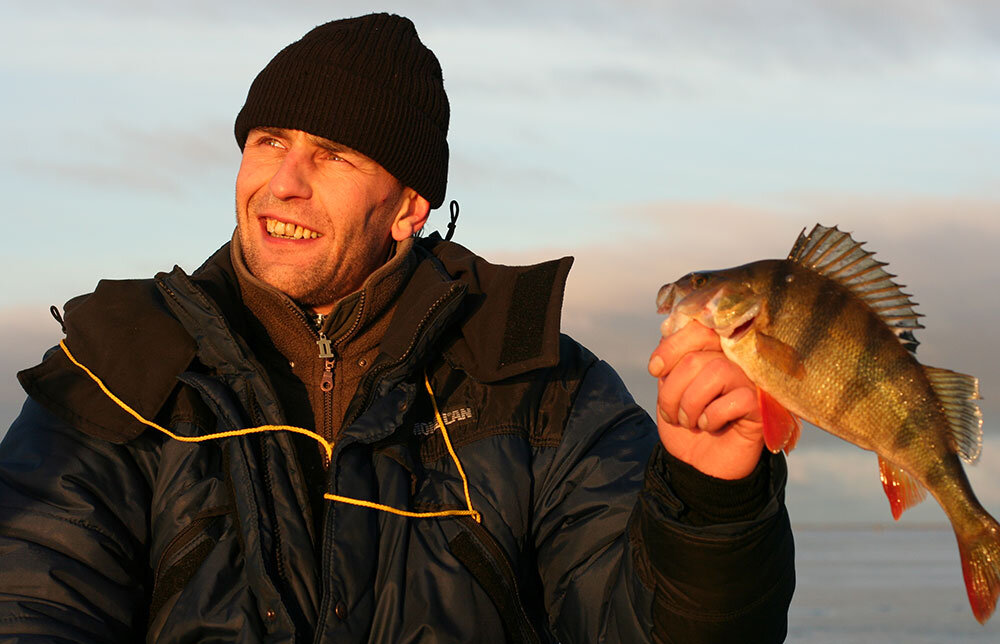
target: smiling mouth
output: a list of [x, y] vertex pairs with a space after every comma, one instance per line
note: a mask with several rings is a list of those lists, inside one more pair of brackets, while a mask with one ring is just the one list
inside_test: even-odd
[[301, 226], [280, 221], [266, 216], [265, 221], [268, 235], [275, 238], [295, 240], [300, 239], [315, 239], [323, 236], [322, 234]]

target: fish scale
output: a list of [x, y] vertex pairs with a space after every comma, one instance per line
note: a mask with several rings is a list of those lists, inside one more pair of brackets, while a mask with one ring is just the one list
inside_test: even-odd
[[739, 365], [758, 389], [767, 446], [773, 451], [790, 450], [798, 439], [799, 418], [877, 454], [881, 481], [895, 519], [930, 491], [945, 510], [955, 530], [970, 604], [976, 618], [984, 623], [993, 612], [1000, 590], [1000, 526], [977, 501], [960, 461], [975, 462], [982, 447], [982, 419], [978, 404], [978, 381], [971, 376], [919, 364], [914, 355], [918, 342], [912, 332], [922, 327], [912, 301], [873, 254], [842, 230], [816, 225], [808, 235], [801, 234], [785, 260], [764, 260], [728, 269], [691, 273], [661, 289], [657, 299], [660, 312], [669, 314], [662, 327], [666, 335], [695, 320], [717, 331], [726, 357]]

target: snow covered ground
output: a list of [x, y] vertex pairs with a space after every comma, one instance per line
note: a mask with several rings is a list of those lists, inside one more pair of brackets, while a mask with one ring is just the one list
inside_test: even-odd
[[948, 525], [793, 525], [796, 543], [797, 587], [790, 612], [788, 642], [792, 644], [947, 644], [973, 642], [1000, 643], [1000, 618], [996, 615], [983, 627], [974, 619], [968, 604], [954, 535]]

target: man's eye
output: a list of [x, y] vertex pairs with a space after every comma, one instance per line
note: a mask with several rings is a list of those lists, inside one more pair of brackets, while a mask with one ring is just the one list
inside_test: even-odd
[[272, 137], [265, 136], [261, 136], [253, 140], [252, 142], [254, 146], [263, 147], [263, 146], [270, 147], [279, 148], [283, 147], [280, 141]]

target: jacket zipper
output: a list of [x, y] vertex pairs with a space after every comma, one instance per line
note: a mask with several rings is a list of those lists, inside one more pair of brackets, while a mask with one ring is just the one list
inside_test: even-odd
[[[409, 356], [428, 323], [445, 302], [453, 298], [456, 291], [452, 290], [442, 296], [431, 305], [417, 326], [414, 334], [404, 353], [394, 362], [383, 365], [377, 369], [373, 369], [364, 380], [363, 384], [365, 405], [349, 419], [345, 419], [343, 426], [348, 426], [354, 422], [363, 410], [367, 409], [371, 405], [373, 393], [376, 388], [374, 384], [380, 376], [393, 367], [399, 365]], [[316, 633], [317, 637], [324, 631], [330, 610], [332, 587], [331, 578], [326, 578], [323, 588], [323, 597], [321, 601], [321, 611], [317, 621]], [[329, 514], [325, 517], [324, 535], [321, 562], [322, 570], [330, 570], [333, 545], [333, 540], [325, 538], [330, 518]]]

